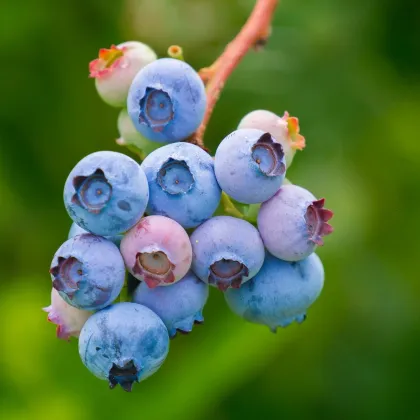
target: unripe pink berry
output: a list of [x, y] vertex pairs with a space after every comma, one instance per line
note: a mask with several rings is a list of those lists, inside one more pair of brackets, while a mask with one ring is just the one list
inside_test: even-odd
[[122, 240], [120, 248], [123, 257], [127, 268], [131, 274], [140, 280], [145, 281], [149, 288], [153, 288], [157, 286], [166, 286], [174, 283], [184, 277], [190, 268], [192, 257], [192, 247], [187, 232], [175, 221], [167, 217], [154, 215], [143, 218], [138, 224], [128, 231]]

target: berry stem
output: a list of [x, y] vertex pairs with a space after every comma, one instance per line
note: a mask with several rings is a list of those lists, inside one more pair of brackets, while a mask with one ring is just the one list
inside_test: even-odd
[[225, 214], [235, 217], [243, 219], [244, 215], [236, 208], [231, 199], [225, 192], [222, 192], [221, 201], [224, 211]]
[[207, 105], [204, 117], [200, 126], [192, 138], [192, 142], [203, 148], [204, 144], [203, 137], [215, 106], [226, 81], [241, 60], [251, 48], [257, 48], [265, 43], [270, 34], [271, 22], [278, 0], [257, 0], [253, 10], [247, 21], [234, 39], [228, 44], [223, 52], [211, 66], [200, 70], [199, 73], [206, 86], [207, 96]]
[[118, 300], [120, 302], [130, 302], [131, 299], [130, 298], [128, 288], [128, 281], [127, 274], [126, 274], [123, 287], [120, 293]]

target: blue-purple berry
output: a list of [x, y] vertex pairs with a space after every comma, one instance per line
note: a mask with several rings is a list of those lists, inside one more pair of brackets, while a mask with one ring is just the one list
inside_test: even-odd
[[128, 112], [137, 130], [147, 138], [154, 141], [167, 143], [182, 141], [191, 135], [199, 126], [203, 118], [206, 105], [206, 95], [204, 85], [196, 71], [185, 62], [170, 58], [164, 58], [153, 62], [144, 67], [135, 77], [129, 91], [127, 103]]
[[90, 317], [82, 328], [79, 339], [79, 354], [85, 366], [98, 378], [108, 381], [111, 389], [119, 385], [126, 391], [130, 392], [134, 382], [139, 382], [150, 376], [160, 368], [169, 352], [169, 338], [167, 329], [159, 317], [149, 309], [139, 304], [124, 302], [110, 306], [96, 313]]
[[226, 137], [217, 148], [214, 161], [216, 178], [222, 190], [234, 199], [242, 203], [251, 204], [264, 202], [274, 195], [281, 186], [284, 179], [286, 170], [284, 154], [280, 143], [276, 142], [269, 133], [256, 129], [241, 129], [235, 131]]
[[317, 200], [310, 192], [303, 188], [295, 185], [284, 185], [271, 199], [261, 205], [258, 216], [258, 228], [264, 243], [269, 252], [278, 258], [288, 261], [297, 261], [307, 257], [314, 251], [317, 245], [323, 245], [322, 237], [331, 233], [334, 229], [327, 223], [333, 216], [333, 212], [324, 208], [324, 199]]
[[117, 246], [110, 241], [102, 237], [89, 234], [83, 234], [74, 237], [63, 243], [54, 256], [50, 270], [53, 286], [67, 303], [79, 309], [90, 310], [95, 310], [103, 308], [112, 303], [118, 296], [124, 284], [125, 270], [124, 262]]
[[210, 219], [198, 227], [190, 237], [193, 251], [192, 270], [201, 280], [217, 287], [224, 292], [228, 287], [239, 288], [242, 284], [256, 275], [262, 266], [264, 259], [264, 245], [256, 228], [246, 221], [228, 216], [218, 216]]
[[194, 324], [200, 324], [204, 322], [202, 311], [209, 295], [208, 285], [203, 282], [190, 271], [189, 273], [178, 282], [168, 287], [163, 287], [149, 288], [146, 283], [142, 282], [137, 288], [133, 296], [133, 301], [149, 308], [159, 316], [167, 327], [171, 338], [175, 337], [178, 332], [185, 334], [191, 332]]
[[141, 165], [148, 179], [150, 195], [147, 211], [148, 214], [164, 215], [173, 219], [186, 228], [193, 228], [210, 218], [216, 210], [220, 202], [221, 190], [217, 182], [214, 172], [213, 160], [210, 155], [197, 146], [187, 143], [174, 143], [160, 148], [148, 155]]
[[[76, 224], [76, 223], [73, 222], [69, 231], [68, 235], [68, 239], [69, 239], [75, 236], [83, 234], [87, 234], [91, 232], [89, 232]], [[114, 243], [115, 245], [119, 247], [122, 239], [124, 235], [113, 235], [115, 236], [110, 236], [104, 237]]]
[[139, 164], [129, 157], [123, 154], [115, 152], [104, 151], [91, 154], [82, 159], [74, 168], [67, 179], [64, 190], [64, 200], [67, 211], [75, 223], [84, 229], [97, 235], [106, 236], [112, 236], [125, 232], [137, 223], [145, 211], [149, 197], [149, 191], [146, 177]]
[[239, 289], [229, 289], [225, 294], [226, 301], [233, 312], [242, 317], [249, 322], [266, 325], [274, 332], [280, 327], [286, 327], [294, 321], [301, 323], [306, 319], [306, 311], [318, 297], [323, 287], [324, 281], [324, 270], [320, 259], [316, 254], [312, 254], [307, 258], [297, 262], [288, 262], [278, 259], [267, 253], [264, 264], [258, 274]]

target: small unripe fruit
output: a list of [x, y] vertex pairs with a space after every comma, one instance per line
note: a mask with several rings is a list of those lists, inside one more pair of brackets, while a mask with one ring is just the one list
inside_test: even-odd
[[89, 67], [90, 73], [90, 77], [95, 78], [95, 84], [99, 95], [107, 104], [117, 107], [124, 107], [126, 104], [127, 97], [130, 86], [135, 76], [139, 70], [156, 59], [157, 57], [154, 51], [148, 45], [135, 41], [129, 41], [118, 45], [113, 45], [108, 49], [100, 49], [98, 58], [90, 62]]
[[270, 133], [275, 140], [281, 144], [285, 155], [287, 170], [290, 166], [296, 151], [297, 150], [302, 150], [305, 146], [305, 139], [300, 133], [299, 122], [297, 118], [289, 116], [288, 112], [285, 112], [284, 116], [280, 117], [272, 112], [265, 110], [255, 110], [246, 115], [239, 124], [238, 129], [251, 128], [262, 130]]
[[146, 156], [161, 146], [159, 143], [154, 142], [147, 139], [141, 134], [137, 131], [133, 124], [131, 119], [126, 109], [122, 109], [118, 117], [117, 126], [120, 137], [117, 141], [118, 144], [123, 145], [132, 145], [141, 150], [144, 156]]

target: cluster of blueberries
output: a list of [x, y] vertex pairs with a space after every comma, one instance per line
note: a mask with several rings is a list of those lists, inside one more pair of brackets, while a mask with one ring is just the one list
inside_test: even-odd
[[[46, 310], [50, 321], [56, 324], [59, 338], [79, 337], [79, 353], [84, 364], [96, 376], [109, 382], [111, 389], [118, 385], [129, 392], [134, 384], [153, 374], [165, 360], [169, 349], [169, 340], [178, 333], [190, 333], [194, 324], [203, 322], [203, 308], [208, 297], [210, 285], [222, 290], [232, 311], [251, 322], [267, 325], [272, 330], [305, 320], [307, 308], [315, 301], [322, 289], [324, 280], [323, 265], [314, 250], [333, 229], [328, 223], [333, 213], [324, 208], [324, 200], [315, 198], [310, 192], [287, 181], [285, 174], [296, 151], [304, 148], [305, 140], [299, 133], [298, 120], [286, 114], [282, 117], [268, 111], [254, 111], [244, 117], [237, 130], [223, 139], [213, 157], [199, 147], [186, 141], [197, 129], [203, 118], [206, 105], [205, 87], [199, 75], [184, 61], [172, 58], [158, 59], [150, 47], [138, 42], [129, 42], [100, 51], [99, 58], [90, 63], [90, 70], [100, 96], [111, 105], [123, 107], [118, 122], [120, 134], [119, 144], [134, 147], [145, 156], [141, 164], [124, 154], [107, 151], [96, 152], [85, 157], [70, 172], [64, 187], [64, 204], [73, 222], [68, 238], [55, 253], [50, 270], [52, 281], [52, 303]], [[124, 299], [128, 275], [137, 282], [134, 292]]]

